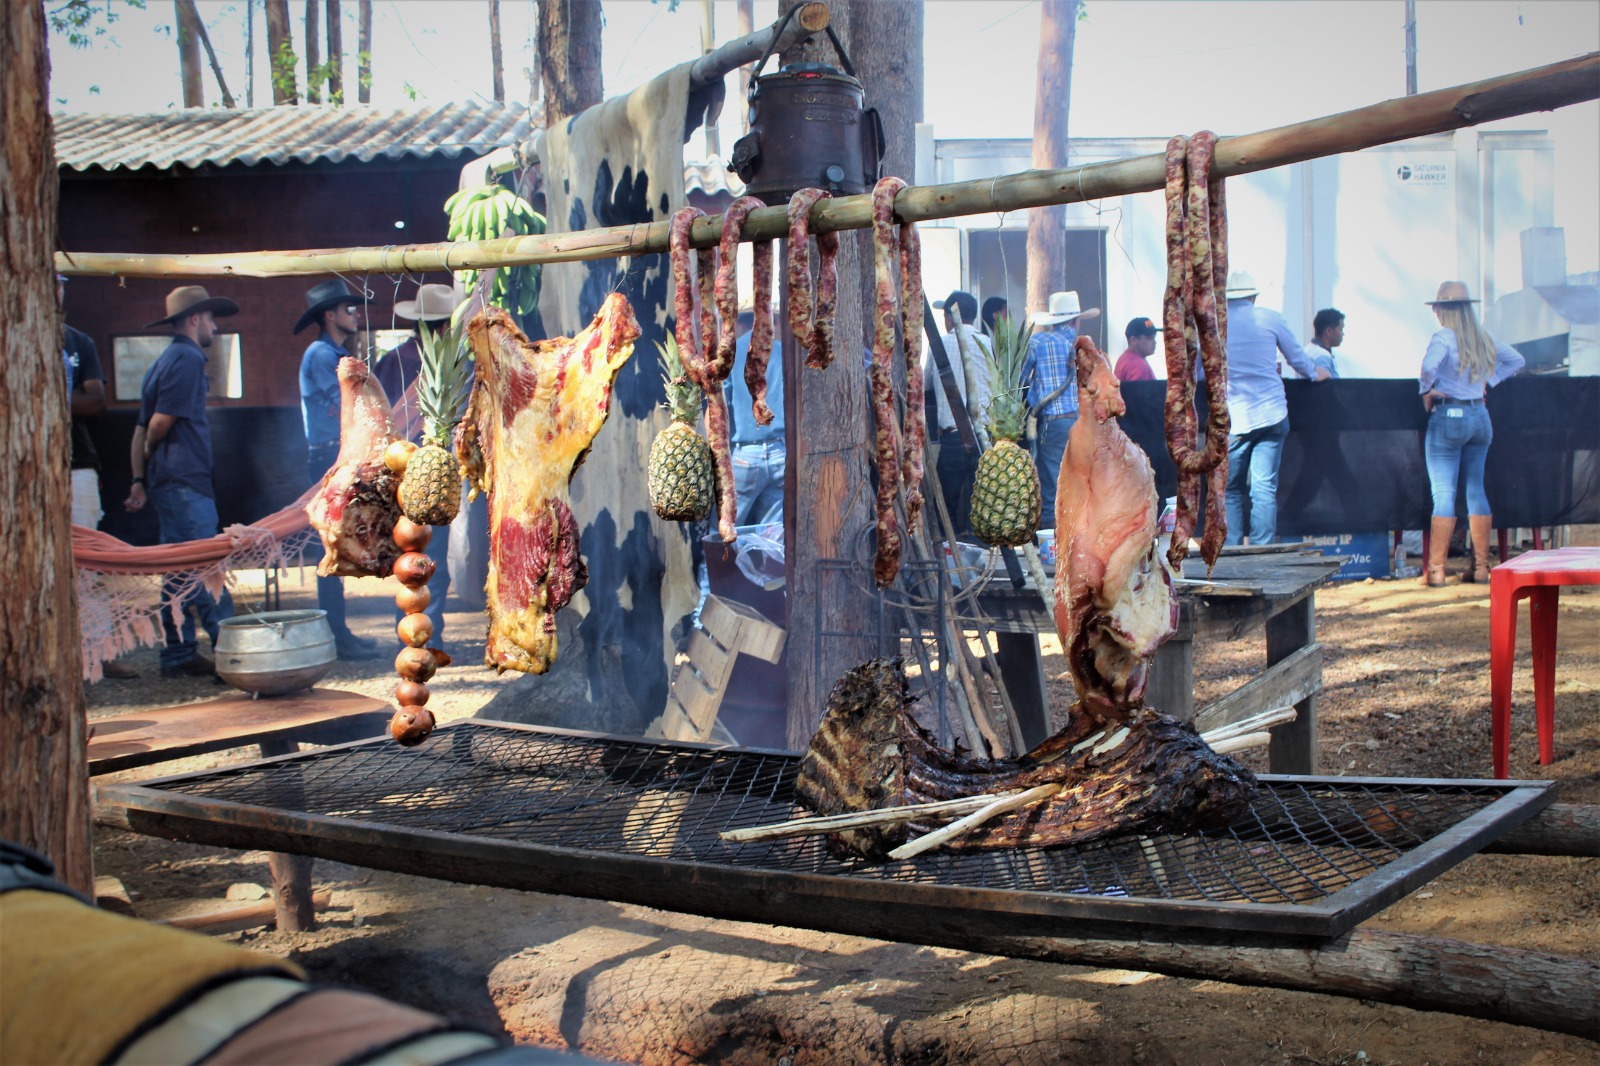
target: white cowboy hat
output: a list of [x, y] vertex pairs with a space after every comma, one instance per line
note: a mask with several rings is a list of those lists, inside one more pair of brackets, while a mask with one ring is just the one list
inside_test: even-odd
[[1096, 318], [1100, 313], [1099, 308], [1081, 309], [1077, 291], [1051, 293], [1049, 299], [1047, 312], [1035, 312], [1029, 319], [1035, 326], [1054, 325], [1078, 319]]
[[399, 318], [429, 322], [450, 318], [463, 298], [457, 296], [452, 286], [440, 284], [427, 284], [420, 286], [416, 300], [399, 301], [394, 306], [394, 314]]
[[1244, 270], [1230, 272], [1227, 279], [1225, 293], [1225, 299], [1238, 299], [1258, 295], [1259, 291], [1252, 275]]

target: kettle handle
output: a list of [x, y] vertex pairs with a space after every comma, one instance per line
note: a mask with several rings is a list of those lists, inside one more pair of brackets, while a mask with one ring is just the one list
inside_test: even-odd
[[[761, 58], [751, 72], [748, 95], [753, 101], [756, 91], [756, 80], [765, 64], [771, 56], [786, 27], [795, 14], [805, 4], [796, 2], [785, 13], [783, 18], [778, 24]], [[856, 72], [843, 46], [830, 23], [826, 28], [826, 33], [840, 59], [845, 73], [852, 78], [856, 78]]]

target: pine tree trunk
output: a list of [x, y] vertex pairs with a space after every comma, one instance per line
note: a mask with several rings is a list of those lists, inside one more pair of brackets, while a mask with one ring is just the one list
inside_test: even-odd
[[[1042, 0], [1032, 158], [1034, 169], [1066, 167], [1067, 163], [1071, 70], [1079, 0]], [[1050, 293], [1066, 288], [1066, 206], [1055, 206], [1030, 210], [1027, 241], [1027, 311], [1046, 311]]]
[[174, 0], [177, 43], [180, 61], [180, 69], [184, 107], [189, 108], [205, 107], [200, 52], [200, 20], [193, 0]]
[[68, 394], [59, 352], [62, 323], [53, 288], [58, 188], [50, 111], [45, 6], [38, 3], [0, 3], [0, 127], [8, 132], [0, 145], [0, 303], [0, 441], [6, 461], [0, 463], [0, 493], [14, 517], [0, 528], [0, 556], [7, 564], [6, 610], [0, 613], [0, 801], [0, 837], [48, 855], [62, 880], [87, 895], [93, 888], [86, 754], [87, 733], [70, 533]]
[[264, 10], [267, 29], [273, 99], [274, 105], [292, 105], [298, 103], [297, 76], [296, 71], [297, 59], [293, 47], [289, 8], [289, 0], [264, 0]]
[[[785, 358], [789, 483], [786, 487], [789, 607], [787, 647], [788, 744], [803, 749], [821, 717], [828, 692], [840, 675], [873, 655], [877, 645], [870, 572], [874, 521], [869, 467], [873, 454], [873, 433], [863, 352], [867, 351], [872, 254], [868, 232], [840, 233], [840, 288], [837, 308], [835, 360], [825, 375], [805, 371], [786, 332]], [[922, 6], [912, 0], [852, 0], [831, 5], [831, 25], [844, 43], [866, 89], [866, 105], [880, 109], [890, 150], [884, 172], [912, 178], [914, 127], [922, 109]], [[838, 67], [839, 59], [825, 35], [782, 57], [782, 62], [819, 61]], [[819, 560], [850, 559], [866, 568], [857, 573], [821, 568]]]
[[306, 99], [308, 103], [319, 103], [321, 99], [321, 84], [322, 80], [319, 32], [319, 22], [317, 0], [305, 0], [305, 31]]
[[505, 98], [500, 12], [499, 0], [488, 0], [491, 60], [492, 72], [492, 96], [495, 101], [503, 103]]
[[358, 0], [358, 101], [363, 104], [370, 103], [372, 72], [372, 0]]
[[[746, 64], [739, 69], [739, 96], [736, 104], [741, 116], [741, 134], [749, 132], [749, 109], [746, 103], [754, 64]], [[754, 32], [754, 17], [753, 0], [736, 0], [737, 36], [742, 37]]]
[[579, 113], [602, 100], [601, 41], [601, 0], [541, 0], [538, 47], [542, 60], [546, 128]]
[[218, 85], [224, 107], [231, 109], [236, 108], [236, 102], [228, 88], [222, 68], [203, 21], [200, 18], [193, 0], [183, 0], [192, 11], [192, 22]]
[[342, 76], [342, 17], [341, 0], [326, 0], [326, 41], [327, 45], [329, 100], [338, 106], [344, 103]]

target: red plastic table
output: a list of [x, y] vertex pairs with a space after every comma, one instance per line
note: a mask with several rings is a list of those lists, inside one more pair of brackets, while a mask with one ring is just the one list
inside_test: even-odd
[[1558, 598], [1561, 585], [1600, 585], [1600, 547], [1570, 547], [1561, 549], [1528, 552], [1493, 568], [1490, 575], [1491, 693], [1493, 740], [1493, 771], [1496, 778], [1508, 778], [1513, 662], [1516, 642], [1517, 602], [1529, 598], [1536, 719], [1540, 765], [1547, 765], [1553, 760], [1554, 680]]

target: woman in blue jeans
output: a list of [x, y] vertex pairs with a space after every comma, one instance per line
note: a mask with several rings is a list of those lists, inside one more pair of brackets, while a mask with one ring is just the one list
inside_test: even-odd
[[1514, 376], [1526, 363], [1517, 349], [1493, 339], [1481, 325], [1465, 282], [1447, 281], [1441, 284], [1435, 301], [1429, 301], [1442, 328], [1433, 335], [1422, 362], [1418, 388], [1429, 416], [1425, 439], [1425, 454], [1432, 495], [1432, 524], [1426, 571], [1422, 580], [1428, 587], [1445, 585], [1445, 562], [1456, 519], [1456, 487], [1461, 471], [1465, 471], [1467, 504], [1474, 561], [1462, 581], [1487, 583], [1491, 508], [1484, 489], [1485, 462], [1493, 434], [1485, 402], [1486, 389]]

